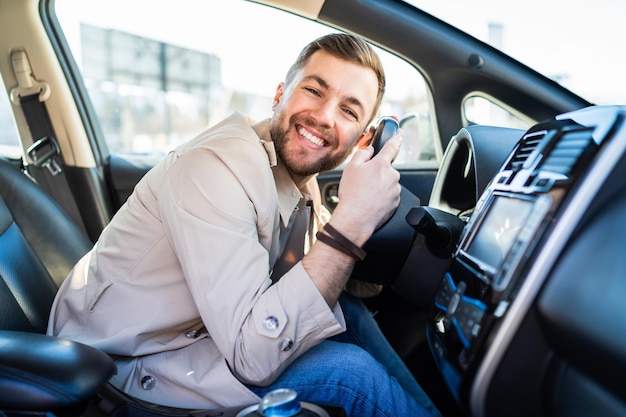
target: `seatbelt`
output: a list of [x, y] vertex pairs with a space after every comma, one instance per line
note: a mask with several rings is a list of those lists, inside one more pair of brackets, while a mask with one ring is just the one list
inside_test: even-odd
[[280, 256], [277, 260], [271, 273], [270, 277], [273, 283], [277, 282], [282, 276], [298, 262], [302, 259], [307, 249], [305, 242], [308, 230], [310, 232], [312, 217], [312, 200], [305, 198], [301, 198], [292, 215], [289, 224], [291, 228], [285, 242], [280, 246], [284, 246]]
[[15, 104], [21, 106], [34, 143], [27, 149], [27, 158], [23, 158], [23, 171], [32, 179], [57, 202], [76, 223], [85, 230], [85, 226], [66, 178], [64, 171], [63, 159], [45, 103], [50, 95], [50, 89], [48, 84], [35, 79], [26, 52], [22, 47], [11, 50], [12, 65], [19, 84], [10, 91], [11, 101]]

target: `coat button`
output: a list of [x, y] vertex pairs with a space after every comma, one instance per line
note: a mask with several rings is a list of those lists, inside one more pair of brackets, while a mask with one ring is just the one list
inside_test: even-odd
[[147, 375], [149, 376], [144, 376], [141, 380], [141, 385], [144, 390], [150, 390], [155, 387], [156, 381], [154, 377]]
[[268, 316], [264, 321], [264, 326], [267, 330], [274, 331], [278, 328], [279, 324], [279, 322], [277, 318], [273, 316]]
[[197, 338], [199, 335], [199, 331], [197, 330], [191, 330], [186, 333], [186, 337], [189, 338]]
[[289, 338], [285, 338], [281, 341], [280, 346], [280, 350], [283, 351], [289, 351], [293, 346], [293, 340]]

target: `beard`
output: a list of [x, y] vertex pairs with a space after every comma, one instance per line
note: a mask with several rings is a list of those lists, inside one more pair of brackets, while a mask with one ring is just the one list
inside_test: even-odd
[[[311, 151], [303, 148], [293, 149], [288, 148], [289, 140], [288, 134], [296, 124], [295, 115], [290, 118], [287, 129], [281, 128], [285, 117], [275, 114], [270, 123], [270, 134], [274, 143], [275, 149], [278, 157], [289, 171], [301, 177], [311, 176], [323, 171], [327, 171], [335, 168], [345, 161], [352, 151], [352, 147], [349, 147], [342, 151], [335, 150], [326, 154], [312, 162], [306, 162], [310, 159], [308, 156]], [[324, 133], [325, 138], [333, 139], [331, 135], [324, 129], [317, 127], [318, 132]], [[314, 123], [304, 120], [300, 124], [313, 127]], [[335, 139], [330, 143], [338, 143]]]

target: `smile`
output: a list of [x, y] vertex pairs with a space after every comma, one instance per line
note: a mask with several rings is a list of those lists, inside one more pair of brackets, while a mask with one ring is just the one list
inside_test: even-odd
[[321, 147], [325, 146], [326, 143], [327, 142], [313, 135], [302, 127], [298, 128], [298, 133], [302, 136], [308, 141], [313, 144]]

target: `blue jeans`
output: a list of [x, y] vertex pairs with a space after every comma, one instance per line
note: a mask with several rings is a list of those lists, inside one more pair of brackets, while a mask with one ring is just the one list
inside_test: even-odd
[[343, 294], [339, 300], [347, 322], [347, 331], [320, 343], [294, 361], [272, 385], [265, 387], [247, 386], [260, 397], [277, 388], [291, 388], [297, 391], [299, 400], [314, 403], [330, 403], [342, 406], [348, 416], [361, 417], [399, 417], [440, 416], [439, 412], [418, 384], [403, 362], [385, 338], [374, 319], [361, 300], [348, 294]]

